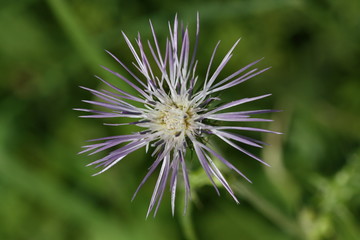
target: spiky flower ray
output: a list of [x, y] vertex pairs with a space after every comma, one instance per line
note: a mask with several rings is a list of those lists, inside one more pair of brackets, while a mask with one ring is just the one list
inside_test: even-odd
[[[87, 152], [91, 155], [112, 148], [117, 147], [104, 157], [89, 164], [103, 168], [96, 175], [104, 172], [133, 152], [144, 147], [153, 149], [152, 156], [154, 160], [147, 173], [134, 194], [133, 199], [139, 190], [156, 169], [161, 168], [158, 177], [150, 202], [147, 215], [153, 210], [155, 216], [167, 185], [170, 187], [172, 213], [174, 214], [176, 191], [178, 179], [182, 177], [185, 191], [185, 209], [190, 197], [190, 184], [185, 156], [187, 149], [193, 149], [201, 165], [219, 195], [215, 179], [219, 181], [237, 203], [238, 201], [230, 186], [212, 159], [215, 158], [250, 182], [248, 178], [221, 155], [205, 144], [205, 136], [214, 135], [239, 151], [266, 165], [261, 159], [242, 148], [236, 143], [258, 147], [262, 147], [263, 142], [229, 131], [232, 130], [266, 132], [277, 133], [269, 130], [248, 127], [228, 126], [218, 126], [224, 122], [266, 122], [271, 120], [251, 116], [257, 114], [274, 112], [276, 110], [260, 110], [229, 112], [228, 110], [236, 106], [264, 98], [271, 94], [248, 98], [239, 99], [216, 107], [211, 107], [212, 103], [221, 100], [213, 95], [235, 86], [269, 69], [251, 69], [260, 59], [240, 69], [226, 78], [219, 80], [219, 75], [232, 56], [239, 39], [232, 47], [224, 57], [213, 73], [211, 73], [212, 65], [219, 42], [216, 46], [211, 57], [204, 81], [199, 84], [196, 72], [197, 61], [195, 57], [199, 38], [199, 16], [198, 14], [195, 46], [190, 50], [189, 32], [187, 27], [180, 29], [176, 16], [173, 25], [169, 24], [170, 35], [166, 42], [165, 52], [161, 51], [152, 23], [150, 25], [154, 42], [146, 41], [150, 52], [151, 62], [149, 56], [145, 53], [144, 46], [139, 34], [134, 45], [123, 32], [124, 38], [135, 59], [134, 65], [141, 75], [141, 79], [135, 74], [113, 54], [107, 51], [132, 77], [133, 81], [118, 73], [103, 67], [129, 85], [138, 94], [134, 95], [124, 91], [96, 76], [100, 80], [110, 87], [112, 91], [83, 88], [104, 101], [83, 101], [107, 109], [107, 111], [101, 111], [89, 109], [75, 109], [93, 114], [82, 116], [88, 118], [131, 118], [136, 119], [128, 123], [108, 125], [136, 125], [142, 129], [138, 132], [127, 135], [112, 136], [91, 140], [96, 143], [85, 146], [81, 153]], [[142, 105], [143, 107], [134, 106], [134, 102]], [[160, 74], [155, 74], [154, 66]], [[195, 87], [199, 89], [196, 93]]]

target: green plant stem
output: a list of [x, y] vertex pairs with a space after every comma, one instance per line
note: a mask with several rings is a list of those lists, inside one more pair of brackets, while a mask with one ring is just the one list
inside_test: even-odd
[[279, 226], [282, 230], [295, 237], [298, 239], [304, 239], [304, 234], [302, 231], [300, 226], [292, 219], [285, 215], [265, 199], [261, 197], [255, 192], [246, 186], [242, 184], [235, 184], [234, 187], [234, 191], [239, 195], [247, 199], [250, 203], [275, 224]]
[[[192, 218], [192, 204], [191, 200], [188, 204], [186, 213], [183, 212], [185, 205], [183, 198], [181, 200], [182, 203], [181, 206], [177, 208], [181, 227], [184, 235], [187, 240], [197, 240], [197, 239], [193, 223]], [[184, 195], [184, 191], [182, 191], [181, 194], [179, 194], [180, 197]]]
[[[57, 19], [60, 25], [71, 41], [83, 58], [96, 73], [99, 69], [99, 65], [104, 65], [111, 69], [116, 69], [116, 65], [106, 57], [105, 53], [103, 53], [98, 49], [102, 49], [97, 46], [86, 33], [77, 20], [69, 7], [65, 1], [61, 0], [47, 0], [48, 4], [54, 15]], [[122, 90], [132, 93], [134, 91], [127, 85], [120, 81], [116, 84], [121, 87]], [[106, 72], [105, 76], [111, 76], [111, 74]]]

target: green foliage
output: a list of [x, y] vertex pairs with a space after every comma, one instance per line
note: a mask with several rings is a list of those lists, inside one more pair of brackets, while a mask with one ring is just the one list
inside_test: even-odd
[[[17, 0], [0, 2], [0, 62], [2, 77], [0, 84], [0, 240], [40, 239], [95, 239], [278, 239], [360, 239], [360, 174], [360, 67], [360, 36], [358, 12], [360, 5], [358, 0], [339, 1], [323, 0], [312, 1], [291, 0], [221, 1], [217, 0], [177, 1], [152, 0], [114, 1]], [[219, 198], [200, 170], [192, 172], [193, 186], [193, 203], [186, 216], [182, 215], [182, 196], [177, 197], [178, 212], [175, 217], [171, 216], [169, 195], [165, 195], [157, 217], [144, 220], [155, 178], [149, 180], [132, 204], [130, 198], [153, 160], [141, 150], [131, 155], [105, 174], [95, 177], [90, 177], [96, 170], [84, 166], [95, 158], [75, 155], [87, 139], [128, 132], [132, 129], [103, 126], [101, 120], [79, 119], [72, 108], [86, 106], [80, 100], [92, 98], [88, 93], [78, 88], [79, 85], [95, 88], [103, 87], [92, 75], [99, 75], [128, 91], [127, 87], [98, 67], [103, 65], [126, 74], [102, 49], [110, 50], [130, 65], [133, 59], [121, 36], [122, 29], [133, 39], [140, 30], [143, 39], [151, 38], [148, 19], [154, 23], [160, 42], [164, 42], [167, 32], [167, 21], [172, 20], [176, 12], [189, 25], [194, 34], [197, 10], [200, 14], [199, 77], [204, 77], [211, 52], [218, 40], [222, 40], [218, 55], [224, 54], [238, 38], [242, 38], [233, 58], [222, 74], [229, 74], [251, 61], [265, 56], [259, 67], [273, 66], [271, 70], [233, 90], [229, 90], [222, 98], [249, 97], [271, 92], [274, 96], [266, 101], [250, 104], [249, 108], [273, 108], [285, 110], [272, 116], [276, 121], [269, 126], [270, 130], [281, 131], [284, 135], [262, 135], [263, 140], [271, 144], [258, 153], [273, 167], [263, 166], [224, 145], [217, 146], [220, 151], [254, 181], [251, 185], [230, 172], [226, 173], [242, 203], [237, 206], [224, 190]]]

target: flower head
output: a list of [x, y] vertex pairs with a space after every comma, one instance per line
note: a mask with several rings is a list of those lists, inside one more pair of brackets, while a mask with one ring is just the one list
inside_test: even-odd
[[[219, 42], [215, 47], [204, 79], [199, 80], [196, 73], [197, 61], [195, 57], [198, 44], [199, 32], [199, 17], [197, 17], [197, 25], [195, 46], [191, 50], [188, 29], [180, 28], [176, 16], [173, 25], [169, 24], [170, 37], [166, 42], [165, 52], [160, 49], [154, 29], [150, 21], [153, 38], [153, 44], [148, 40], [148, 46], [151, 54], [146, 54], [139, 34], [136, 40], [137, 50], [123, 32], [123, 36], [135, 59], [134, 64], [141, 76], [138, 76], [127, 67], [116, 57], [112, 53], [108, 52], [134, 79], [130, 80], [116, 72], [104, 67], [108, 71], [118, 77], [132, 88], [137, 94], [131, 94], [109, 83], [98, 77], [102, 82], [111, 87], [112, 91], [102, 90], [95, 90], [82, 87], [104, 101], [84, 101], [102, 107], [108, 111], [81, 109], [75, 109], [93, 114], [81, 117], [100, 118], [117, 118], [136, 119], [130, 122], [110, 125], [137, 125], [140, 131], [127, 135], [112, 136], [91, 140], [97, 143], [85, 146], [81, 153], [89, 152], [93, 154], [109, 149], [114, 148], [109, 154], [102, 158], [89, 164], [104, 167], [96, 175], [107, 170], [131, 153], [143, 147], [151, 148], [154, 161], [150, 167], [148, 172], [136, 191], [134, 197], [144, 183], [157, 168], [161, 168], [150, 203], [147, 215], [155, 208], [155, 215], [161, 201], [165, 188], [169, 184], [171, 195], [172, 211], [174, 212], [175, 200], [178, 178], [182, 178], [185, 188], [185, 203], [190, 199], [190, 186], [185, 155], [189, 149], [194, 150], [200, 164], [218, 193], [214, 178], [217, 179], [238, 203], [236, 196], [212, 159], [214, 157], [249, 181], [251, 181], [228, 161], [209, 146], [205, 140], [208, 136], [213, 135], [245, 154], [265, 164], [267, 164], [241, 147], [237, 143], [254, 146], [261, 147], [262, 142], [231, 132], [239, 130], [266, 132], [273, 132], [264, 129], [236, 126], [220, 125], [225, 122], [264, 122], [272, 120], [250, 117], [254, 114], [269, 113], [275, 110], [229, 111], [233, 107], [270, 96], [270, 94], [255, 97], [238, 99], [224, 104], [216, 95], [220, 92], [235, 86], [267, 70], [250, 69], [261, 59], [249, 64], [227, 77], [219, 79], [219, 74], [231, 58], [233, 51], [239, 40], [231, 48], [213, 72], [211, 67]], [[215, 101], [221, 105], [213, 107]]]

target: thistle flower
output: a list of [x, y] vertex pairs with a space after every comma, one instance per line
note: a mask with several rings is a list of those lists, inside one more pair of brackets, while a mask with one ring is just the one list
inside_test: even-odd
[[[214, 71], [210, 71], [215, 54], [220, 42], [216, 46], [213, 52], [206, 72], [205, 79], [199, 79], [196, 73], [197, 61], [195, 57], [199, 38], [199, 16], [198, 14], [195, 46], [190, 51], [189, 29], [181, 27], [176, 16], [173, 25], [169, 24], [170, 35], [166, 42], [165, 52], [161, 51], [152, 23], [150, 25], [153, 37], [153, 44], [148, 40], [148, 46], [151, 54], [146, 54], [139, 34], [136, 40], [137, 49], [123, 32], [124, 38], [135, 59], [135, 66], [139, 72], [141, 77], [137, 76], [114, 55], [107, 51], [134, 79], [130, 80], [124, 76], [105, 67], [103, 68], [116, 76], [127, 84], [137, 93], [133, 95], [96, 76], [100, 80], [110, 87], [113, 91], [91, 89], [82, 87], [104, 101], [83, 101], [107, 109], [107, 111], [102, 111], [87, 109], [75, 109], [93, 114], [81, 117], [94, 118], [117, 118], [136, 119], [128, 123], [110, 124], [115, 126], [126, 125], [134, 125], [139, 127], [139, 131], [131, 134], [107, 137], [91, 140], [99, 143], [84, 146], [85, 150], [79, 153], [90, 152], [91, 155], [111, 148], [115, 148], [106, 156], [89, 164], [104, 168], [94, 175], [100, 174], [112, 167], [131, 153], [143, 147], [151, 148], [154, 161], [135, 192], [133, 199], [149, 177], [159, 166], [161, 168], [157, 180], [150, 202], [147, 215], [154, 209], [155, 216], [168, 183], [170, 188], [172, 212], [174, 214], [176, 191], [179, 177], [183, 180], [185, 192], [185, 213], [187, 203], [190, 197], [190, 184], [185, 156], [188, 150], [194, 150], [199, 162], [218, 194], [220, 194], [214, 179], [218, 180], [237, 203], [238, 201], [233, 191], [212, 159], [212, 156], [250, 182], [250, 180], [231, 163], [209, 146], [204, 139], [211, 135], [217, 137], [241, 152], [266, 165], [266, 163], [234, 142], [261, 148], [263, 142], [232, 132], [238, 130], [242, 131], [273, 132], [264, 129], [238, 126], [220, 125], [225, 122], [266, 122], [272, 120], [260, 118], [250, 116], [254, 114], [269, 113], [275, 110], [229, 111], [233, 107], [264, 98], [271, 94], [239, 99], [213, 107], [214, 102], [221, 103], [217, 96], [220, 92], [238, 85], [267, 70], [249, 69], [262, 59], [251, 63], [228, 76], [219, 80], [219, 75], [232, 56], [233, 51], [239, 40], [231, 48]], [[142, 107], [134, 106], [135, 102], [142, 105]]]

